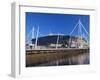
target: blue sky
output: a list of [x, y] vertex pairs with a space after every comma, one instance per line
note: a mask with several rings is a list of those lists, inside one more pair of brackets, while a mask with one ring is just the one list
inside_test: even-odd
[[[82, 15], [76, 14], [78, 15], [72, 14], [58, 14], [44, 13], [40, 13], [26, 12], [26, 34], [27, 36], [34, 26], [35, 31], [39, 25], [39, 36], [44, 36], [49, 34], [50, 33], [57, 34], [59, 33], [69, 35], [72, 30], [77, 23], [78, 23], [79, 19], [80, 19], [82, 23], [88, 32], [89, 34], [89, 26], [90, 26], [89, 24], [90, 20], [89, 22], [90, 18], [89, 15]], [[73, 33], [72, 35], [77, 35], [77, 29], [78, 31], [77, 27], [76, 29]]]

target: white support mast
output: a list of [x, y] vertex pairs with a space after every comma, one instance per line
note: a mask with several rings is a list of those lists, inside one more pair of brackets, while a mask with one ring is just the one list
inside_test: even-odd
[[56, 45], [56, 50], [58, 48], [59, 38], [59, 33], [58, 35]]
[[82, 23], [81, 24], [81, 25], [86, 34], [89, 35], [88, 31], [86, 30]]
[[36, 37], [35, 45], [35, 49], [37, 49], [37, 45], [38, 39], [39, 28], [38, 26]]
[[30, 38], [32, 30], [27, 34], [26, 39], [26, 43], [29, 44], [30, 42]]
[[35, 36], [34, 35], [34, 31], [35, 31], [33, 26], [32, 31], [32, 38], [33, 40]]
[[72, 31], [70, 33], [69, 40], [69, 44], [68, 42], [69, 46], [70, 47], [71, 47], [71, 43], [72, 41], [71, 36], [72, 34], [75, 30], [79, 24], [79, 21], [74, 27]]
[[35, 34], [34, 30], [34, 26], [30, 31], [26, 37], [26, 43], [28, 44], [32, 43], [31, 40], [34, 39], [34, 32]]
[[69, 43], [70, 46], [71, 42], [71, 36], [77, 27], [78, 29], [78, 40], [79, 38], [78, 44], [78, 48], [82, 48], [83, 44], [82, 40], [83, 38], [83, 29], [87, 35], [88, 37], [88, 32], [83, 25], [80, 19], [79, 20], [78, 22], [73, 29], [70, 34]]
[[83, 44], [82, 43], [82, 27], [80, 19], [79, 20], [78, 25], [79, 23], [78, 30], [79, 28], [78, 37], [80, 41], [79, 42], [79, 46], [78, 44], [79, 48], [82, 48]]

